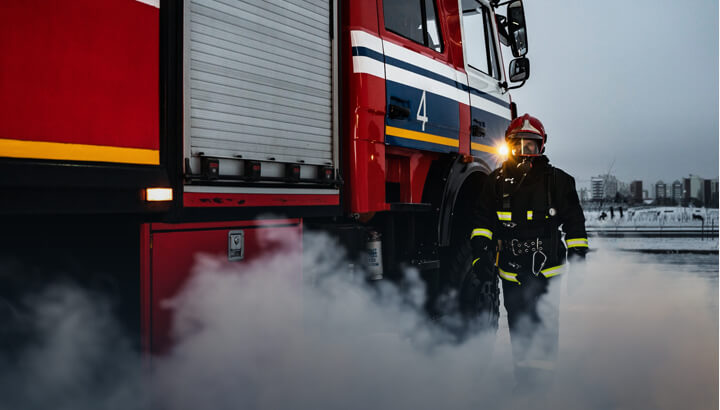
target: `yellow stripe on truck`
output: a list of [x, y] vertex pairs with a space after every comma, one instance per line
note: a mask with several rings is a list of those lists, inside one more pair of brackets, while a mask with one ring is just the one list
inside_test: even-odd
[[0, 157], [25, 158], [55, 160], [84, 161], [121, 163], [151, 165], [159, 165], [159, 150], [80, 144], [34, 141], [30, 141], [10, 139], [0, 139]]
[[431, 143], [454, 147], [459, 147], [459, 140], [450, 138], [443, 137], [427, 133], [389, 126], [386, 126], [385, 132], [389, 135], [396, 137]]
[[471, 143], [471, 150], [481, 151], [490, 153], [498, 155], [500, 153], [499, 152], [498, 148], [478, 143], [472, 142]]

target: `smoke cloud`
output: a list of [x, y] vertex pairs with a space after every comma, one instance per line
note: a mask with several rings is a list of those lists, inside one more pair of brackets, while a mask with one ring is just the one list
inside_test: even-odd
[[22, 346], [6, 346], [0, 353], [0, 409], [56, 409], [60, 410], [121, 409], [139, 409], [148, 408], [145, 380], [138, 354], [133, 348], [128, 337], [124, 335], [110, 313], [112, 306], [98, 295], [68, 283], [52, 284], [42, 292], [26, 299], [24, 304], [30, 308], [19, 310], [27, 313], [15, 318], [15, 324], [2, 323], [2, 339], [22, 339]]
[[563, 292], [560, 315], [560, 350], [556, 383], [543, 397], [524, 395], [522, 386], [515, 387], [508, 331], [503, 312], [498, 332], [480, 333], [460, 344], [453, 343], [439, 327], [430, 325], [422, 311], [425, 292], [417, 272], [409, 270], [400, 287], [384, 282], [366, 283], [363, 272], [350, 266], [338, 245], [328, 235], [305, 234], [300, 265], [298, 238], [265, 237], [276, 253], [242, 265], [199, 254], [192, 278], [182, 292], [165, 306], [174, 311], [173, 348], [165, 355], [144, 360], [112, 320], [107, 303], [96, 295], [68, 286], [52, 286], [28, 302], [33, 307], [29, 342], [21, 349], [0, 357], [0, 408], [188, 409], [385, 408], [511, 409], [516, 408], [595, 409], [701, 409], [718, 407], [718, 322], [717, 271], [700, 276], [683, 264], [661, 265], [663, 257], [622, 253], [605, 247], [590, 254], [581, 286], [575, 286], [573, 274], [556, 283], [573, 291]]

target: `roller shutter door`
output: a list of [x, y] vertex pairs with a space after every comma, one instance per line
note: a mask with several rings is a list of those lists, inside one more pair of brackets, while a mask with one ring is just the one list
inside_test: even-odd
[[191, 0], [185, 38], [189, 40], [186, 57], [189, 73], [186, 79], [186, 102], [189, 93], [189, 125], [186, 130], [192, 155], [206, 154], [211, 156], [317, 164], [332, 164], [332, 92], [331, 69], [330, 2], [322, 0], [260, 0], [238, 1]]

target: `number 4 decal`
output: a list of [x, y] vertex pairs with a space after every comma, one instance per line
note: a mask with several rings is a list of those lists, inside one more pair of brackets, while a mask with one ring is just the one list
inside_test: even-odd
[[[419, 105], [416, 117], [417, 120], [422, 122], [422, 131], [425, 131], [425, 126], [428, 120], [428, 118], [426, 114], [426, 91], [424, 90], [421, 98], [420, 105]], [[422, 116], [420, 113], [422, 109]]]

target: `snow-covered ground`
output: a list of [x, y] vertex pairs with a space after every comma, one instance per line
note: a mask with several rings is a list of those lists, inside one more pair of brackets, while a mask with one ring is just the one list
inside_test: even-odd
[[[609, 206], [601, 211], [596, 210], [584, 212], [586, 220], [586, 226], [599, 227], [628, 227], [632, 226], [643, 227], [677, 226], [688, 227], [714, 226], [718, 227], [718, 209], [673, 207], [654, 207], [634, 208], [624, 209], [622, 218], [616, 206], [613, 219], [610, 215]], [[606, 215], [606, 218], [601, 218], [603, 211]]]
[[635, 237], [613, 238], [606, 238], [594, 237], [590, 238], [590, 247], [597, 249], [639, 250], [669, 250], [681, 252], [684, 251], [718, 251], [718, 238], [716, 236], [711, 238], [691, 238], [687, 237], [681, 238], [666, 237], [660, 238]]
[[671, 207], [646, 207], [625, 209], [622, 218], [616, 207], [612, 219], [608, 208], [601, 210], [588, 210], [584, 212], [586, 220], [586, 226], [589, 234], [620, 236], [702, 236], [708, 238], [715, 238], [718, 234], [718, 209]]

